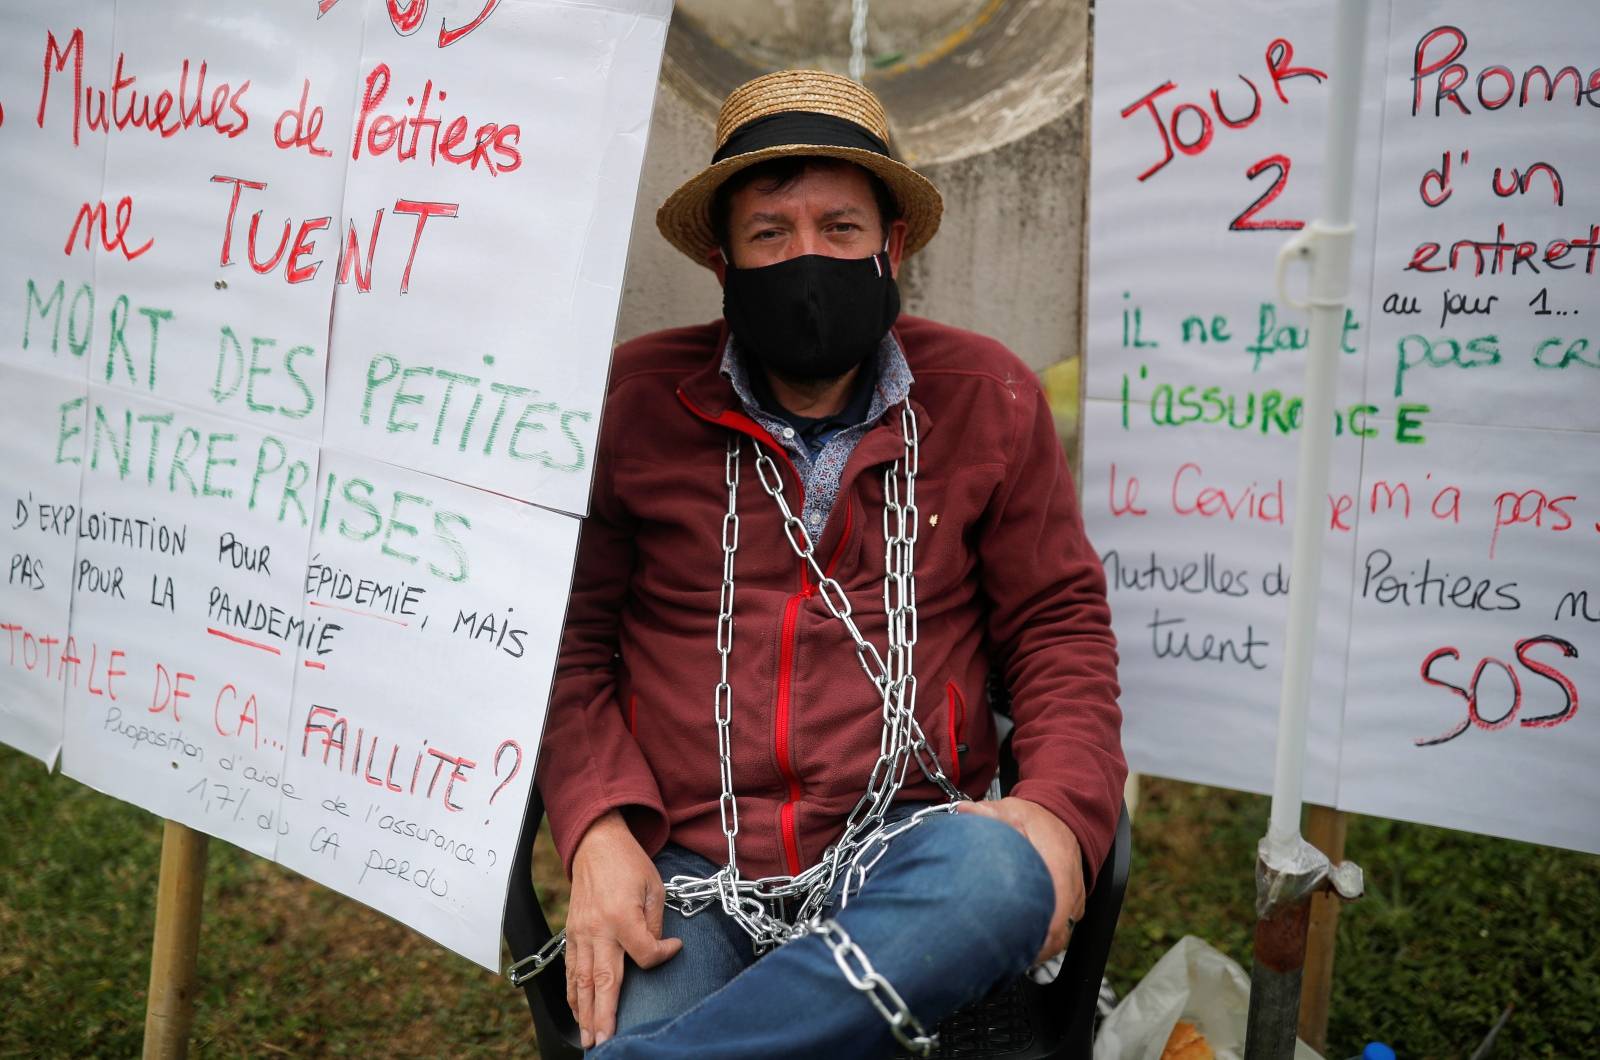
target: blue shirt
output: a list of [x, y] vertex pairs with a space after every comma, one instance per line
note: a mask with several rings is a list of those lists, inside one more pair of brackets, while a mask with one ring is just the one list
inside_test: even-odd
[[[803, 425], [796, 427], [794, 417], [773, 400], [774, 412], [762, 403], [731, 333], [724, 349], [720, 372], [730, 380], [746, 414], [762, 427], [788, 452], [803, 483], [804, 501], [800, 516], [813, 540], [820, 535], [837, 496], [843, 470], [857, 443], [888, 409], [904, 402], [914, 381], [903, 351], [891, 332], [881, 340], [875, 364], [872, 384], [858, 387], [839, 414], [812, 423], [811, 438], [801, 437], [808, 418], [798, 417]], [[858, 411], [858, 399], [865, 398], [865, 412]], [[814, 452], [809, 441], [821, 442]], [[760, 388], [770, 394], [763, 378]], [[847, 419], [854, 422], [834, 424]]]
[[752, 393], [762, 410], [778, 417], [795, 430], [797, 436], [804, 442], [813, 461], [818, 457], [831, 439], [840, 432], [868, 420], [878, 374], [877, 358], [873, 357], [863, 363], [852, 382], [846, 402], [837, 413], [820, 417], [811, 417], [792, 412], [783, 406], [772, 390], [766, 373], [759, 371], [747, 372]]

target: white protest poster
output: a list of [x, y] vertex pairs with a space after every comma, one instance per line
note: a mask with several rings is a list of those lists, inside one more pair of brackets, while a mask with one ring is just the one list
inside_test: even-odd
[[296, 685], [285, 778], [301, 798], [285, 806], [277, 857], [281, 863], [385, 912], [489, 969], [497, 969], [507, 882], [537, 756], [576, 544], [578, 519], [414, 472], [330, 451], [323, 458], [312, 557], [303, 580], [307, 618], [339, 626], [337, 637], [304, 646]]
[[1600, 241], [1600, 141], [1594, 134], [1600, 25], [1590, 4], [1544, 4], [1538, 18], [1508, 17], [1502, 4], [1453, 2], [1396, 5], [1389, 39], [1379, 236], [1373, 273], [1374, 334], [1367, 382], [1372, 401], [1402, 399], [1428, 408], [1428, 426], [1403, 446], [1385, 430], [1366, 445], [1352, 621], [1351, 664], [1338, 796], [1343, 808], [1600, 853], [1600, 725], [1585, 706], [1600, 687], [1600, 315], [1594, 296]]
[[1427, 406], [1430, 417], [1457, 422], [1600, 431], [1600, 188], [1600, 114], [1600, 19], [1592, 2], [1565, 0], [1540, 5], [1538, 17], [1508, 17], [1506, 6], [1480, 0], [1397, 4], [1387, 52], [1386, 111], [1372, 296], [1375, 310], [1367, 386], [1369, 402]]
[[1341, 808], [1600, 853], [1600, 723], [1590, 701], [1600, 686], [1600, 438], [1594, 433], [1443, 424], [1430, 428], [1428, 445], [1388, 452], [1378, 473], [1398, 501], [1361, 521], [1350, 671], [1339, 794]]
[[[362, 20], [360, 10], [335, 8], [319, 20], [315, 3], [265, 4], [252, 0], [218, 0], [204, 4], [116, 4], [115, 34], [84, 39], [86, 55], [115, 55], [112, 83], [86, 83], [85, 135], [105, 144], [104, 203], [112, 227], [83, 232], [82, 241], [98, 250], [94, 282], [97, 321], [90, 380], [250, 423], [259, 429], [319, 440], [333, 284], [339, 268], [339, 222]], [[51, 92], [68, 95], [73, 82], [59, 73]]]
[[[1279, 442], [1248, 432], [1228, 432], [1192, 448], [1125, 446], [1108, 462], [1085, 460], [1083, 505], [1105, 572], [1118, 640], [1126, 753], [1134, 769], [1194, 782], [1258, 791], [1270, 789], [1289, 584], [1288, 535], [1297, 495], [1292, 468], [1277, 460]], [[1325, 511], [1331, 525], [1326, 559], [1333, 570], [1323, 583], [1314, 672], [1334, 676], [1332, 689], [1318, 688], [1309, 725], [1306, 762], [1308, 798], [1332, 804], [1338, 765], [1339, 723], [1338, 679], [1342, 675], [1349, 603], [1347, 576], [1355, 538], [1349, 492], [1330, 495]], [[1087, 437], [1114, 438], [1120, 427], [1116, 405], [1090, 401], [1084, 426]], [[1351, 445], [1336, 448], [1332, 480], [1352, 490], [1358, 474], [1358, 454]]]
[[63, 668], [74, 579], [80, 478], [77, 462], [82, 450], [84, 384], [0, 363], [0, 419], [6, 440], [5, 457], [0, 463], [0, 561], [7, 573], [0, 585], [0, 634], [4, 635], [0, 668], [0, 740], [53, 766], [62, 740], [64, 691]]
[[[1327, 4], [1248, 2], [1225, 5], [1120, 0], [1097, 8], [1090, 207], [1084, 501], [1088, 532], [1106, 563], [1113, 620], [1121, 651], [1125, 743], [1134, 769], [1255, 791], [1270, 791], [1287, 605], [1287, 579], [1307, 331], [1305, 314], [1279, 302], [1273, 279], [1279, 248], [1314, 214], [1318, 201], [1335, 11]], [[1327, 532], [1319, 650], [1314, 669], [1307, 799], [1334, 801], [1350, 564], [1362, 439], [1382, 412], [1409, 425], [1411, 415], [1362, 400], [1362, 369], [1370, 322], [1359, 302], [1346, 317]], [[1363, 231], [1369, 233], [1376, 143], [1365, 145], [1356, 201]], [[1376, 120], [1382, 60], [1373, 59], [1368, 114]], [[1373, 10], [1373, 27], [1387, 24], [1387, 4]], [[1304, 290], [1304, 270], [1295, 270], [1290, 290]], [[1365, 269], [1358, 264], [1355, 290], [1366, 292]]]
[[0, 147], [0, 168], [5, 190], [0, 196], [0, 362], [22, 365], [41, 372], [82, 380], [87, 375], [95, 318], [93, 283], [95, 247], [82, 248], [84, 229], [98, 232], [96, 208], [100, 205], [105, 137], [82, 130], [81, 80], [105, 85], [112, 69], [111, 50], [103, 44], [91, 53], [84, 52], [86, 40], [110, 41], [113, 5], [93, 0], [66, 0], [44, 4], [20, 0], [0, 0]]
[[354, 251], [337, 290], [326, 436], [328, 444], [578, 514], [585, 513], [600, 412], [638, 180], [671, 0], [437, 0], [400, 6], [369, 0], [357, 96], [342, 237]]
[[300, 644], [324, 644], [338, 635], [318, 616], [302, 617], [301, 594], [316, 486], [318, 451], [314, 444], [91, 383], [83, 422], [77, 563], [70, 634], [62, 665], [68, 700], [62, 772], [109, 794], [264, 856], [272, 856], [290, 702]]
[[271, 5], [239, 0], [167, 5], [0, 3], [0, 423], [0, 564], [0, 739], [107, 793], [295, 868], [391, 915], [489, 968], [497, 963], [501, 909], [542, 729], [578, 529], [586, 499], [637, 181], [671, 6], [669, 0], [340, 0]]

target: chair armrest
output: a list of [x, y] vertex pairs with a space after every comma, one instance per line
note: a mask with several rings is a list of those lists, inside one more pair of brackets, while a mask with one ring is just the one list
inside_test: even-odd
[[[503, 926], [503, 934], [514, 962], [534, 954], [554, 936], [540, 904], [532, 875], [533, 847], [543, 815], [542, 797], [536, 784], [530, 786], [529, 802], [511, 868]], [[541, 1057], [545, 1060], [581, 1060], [582, 1052], [578, 1027], [566, 999], [564, 955], [557, 957], [538, 975], [526, 981], [522, 986], [532, 1015]]]
[[1072, 1018], [1064, 1038], [1074, 1050], [1063, 1055], [1089, 1055], [1100, 988], [1119, 919], [1131, 867], [1131, 821], [1125, 803], [1121, 811], [1113, 844], [1097, 876], [1095, 888], [1088, 896], [1084, 916], [1074, 931], [1059, 978], [1052, 986], [1062, 990], [1062, 1005], [1069, 1005]]

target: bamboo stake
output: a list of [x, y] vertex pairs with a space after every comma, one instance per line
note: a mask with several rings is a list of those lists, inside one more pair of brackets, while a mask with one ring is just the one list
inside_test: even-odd
[[164, 827], [143, 1052], [145, 1060], [182, 1060], [186, 1055], [193, 1015], [196, 985], [196, 965], [208, 841], [207, 836], [168, 819]]
[[[1343, 901], [1334, 891], [1323, 891], [1312, 897], [1306, 958], [1301, 990], [1299, 1025], [1299, 1037], [1320, 1053], [1326, 1053], [1326, 1038], [1332, 987], [1337, 922]], [[1308, 806], [1305, 837], [1335, 864], [1343, 861], [1348, 815], [1332, 808], [1313, 804]]]

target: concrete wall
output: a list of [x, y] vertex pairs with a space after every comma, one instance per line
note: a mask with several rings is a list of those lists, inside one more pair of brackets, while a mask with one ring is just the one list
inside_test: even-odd
[[[868, 84], [885, 99], [902, 153], [940, 187], [945, 199], [945, 220], [932, 245], [909, 261], [901, 279], [905, 310], [994, 336], [1018, 353], [1046, 381], [1062, 438], [1075, 450], [1084, 193], [1087, 177], [1086, 6], [1077, 0], [991, 0], [983, 30], [959, 36], [968, 50], [940, 38], [939, 63], [916, 64], [915, 53], [898, 69], [868, 76]], [[729, 60], [716, 39], [715, 23], [702, 27], [681, 7], [671, 33], [643, 173], [618, 332], [619, 341], [661, 327], [708, 320], [720, 315], [720, 289], [710, 271], [687, 260], [660, 236], [654, 224], [655, 208], [682, 182], [705, 165], [711, 155], [716, 103], [731, 85], [763, 69]], [[1009, 58], [997, 49], [1027, 47], [1030, 22], [1048, 18], [1050, 34], [1028, 53]], [[940, 72], [940, 64], [983, 74], [983, 80], [963, 88], [960, 75]], [[902, 13], [892, 28], [901, 41], [915, 15]], [[954, 84], [943, 107], [939, 95]]]

